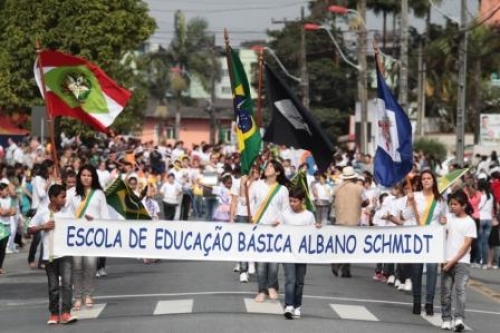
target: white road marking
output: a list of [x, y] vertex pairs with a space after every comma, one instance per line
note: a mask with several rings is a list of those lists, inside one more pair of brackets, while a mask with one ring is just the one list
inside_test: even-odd
[[174, 314], [191, 313], [193, 312], [193, 299], [187, 300], [181, 300], [161, 301], [157, 302], [157, 304], [153, 314], [156, 315]]
[[[441, 327], [442, 323], [442, 319], [439, 313], [438, 313], [433, 316], [428, 316], [422, 313], [421, 316], [423, 318], [434, 326], [439, 327]], [[465, 330], [468, 331], [472, 331], [472, 329], [466, 325], [465, 326]]]
[[251, 298], [245, 298], [244, 300], [247, 311], [247, 312], [252, 313], [275, 314], [283, 314], [283, 309], [281, 305], [278, 301], [267, 301], [260, 303], [255, 302], [255, 300]]
[[374, 315], [363, 306], [350, 305], [338, 304], [330, 304], [331, 308], [338, 314], [341, 319], [355, 320], [368, 321], [379, 321]]
[[72, 314], [76, 316], [79, 319], [93, 319], [97, 318], [104, 309], [106, 305], [106, 303], [101, 303], [103, 304], [94, 304], [92, 308], [89, 308], [83, 305], [79, 311], [72, 311]]

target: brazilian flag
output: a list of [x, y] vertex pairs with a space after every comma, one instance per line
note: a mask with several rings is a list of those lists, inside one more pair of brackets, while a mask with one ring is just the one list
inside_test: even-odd
[[128, 220], [152, 220], [141, 201], [128, 187], [122, 179], [119, 176], [113, 183], [106, 188], [105, 193], [107, 204], [113, 208], [116, 212]]
[[249, 84], [243, 66], [236, 52], [230, 48], [228, 64], [232, 69], [232, 78], [231, 82], [233, 91], [233, 105], [237, 126], [236, 133], [241, 164], [241, 171], [243, 175], [248, 175], [255, 160], [259, 154], [262, 140], [261, 135], [254, 118], [253, 109], [253, 103], [251, 98]]

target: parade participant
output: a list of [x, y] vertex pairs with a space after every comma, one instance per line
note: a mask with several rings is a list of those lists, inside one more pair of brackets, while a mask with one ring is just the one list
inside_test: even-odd
[[481, 194], [481, 197], [479, 205], [479, 218], [480, 222], [478, 235], [478, 239], [476, 243], [478, 247], [476, 251], [480, 256], [482, 264], [482, 269], [487, 269], [489, 260], [489, 249], [488, 242], [490, 235], [492, 227], [493, 212], [494, 204], [494, 200], [493, 196], [490, 191], [490, 185], [487, 179], [478, 179], [478, 190]]
[[181, 187], [175, 180], [175, 176], [173, 173], [169, 173], [165, 182], [160, 189], [160, 193], [163, 198], [163, 206], [164, 218], [167, 220], [174, 220], [176, 209], [179, 203], [179, 195], [183, 192]]
[[[413, 217], [421, 226], [439, 224], [439, 220], [446, 212], [446, 205], [439, 192], [435, 175], [427, 169], [421, 172], [420, 179], [422, 190], [417, 192], [407, 194], [406, 212], [409, 216], [406, 218]], [[430, 316], [434, 314], [433, 304], [437, 277], [437, 264], [431, 263], [426, 263], [426, 286], [425, 309], [426, 315]], [[423, 264], [412, 264], [412, 271], [413, 309], [413, 314], [419, 314], [421, 313]]]
[[5, 258], [6, 250], [10, 234], [11, 217], [15, 215], [16, 211], [12, 204], [12, 200], [9, 194], [9, 186], [4, 183], [0, 183], [0, 274], [4, 274], [3, 263]]
[[221, 185], [212, 187], [212, 194], [216, 195], [218, 200], [218, 205], [214, 212], [212, 217], [212, 221], [221, 222], [230, 222], [230, 215], [231, 193], [230, 191], [233, 183], [232, 176], [229, 174], [222, 176]]
[[[362, 185], [357, 184], [358, 175], [355, 172], [353, 166], [345, 166], [342, 171], [342, 176], [343, 182], [336, 187], [334, 194], [334, 205], [336, 220], [336, 225], [347, 226], [358, 226], [360, 222], [362, 208], [368, 206], [369, 201], [365, 194], [365, 190]], [[351, 278], [350, 263], [345, 263], [343, 264], [332, 264], [332, 272], [336, 277], [341, 270], [341, 277], [346, 278]]]
[[[271, 159], [264, 170], [264, 179], [253, 182], [249, 188], [249, 197], [253, 223], [265, 225], [270, 225], [275, 221], [281, 219], [281, 213], [289, 209], [289, 203], [288, 186], [289, 182], [286, 178], [282, 165], [276, 160]], [[258, 262], [256, 265], [258, 285], [258, 294], [255, 299], [256, 302], [264, 302], [268, 294], [271, 300], [278, 300], [278, 277], [279, 263]], [[243, 176], [241, 183], [242, 198], [245, 196], [247, 176]], [[241, 204], [247, 205], [247, 203], [244, 197]]]
[[53, 244], [50, 244], [53, 231], [55, 224], [54, 217], [72, 217], [65, 209], [66, 199], [66, 191], [63, 185], [54, 184], [48, 189], [49, 202], [48, 207], [43, 207], [38, 210], [36, 214], [30, 222], [28, 229], [30, 233], [41, 232], [42, 242], [46, 250], [43, 258], [48, 281], [49, 303], [50, 316], [47, 324], [51, 325], [59, 323], [64, 324], [68, 324], [77, 321], [77, 318], [71, 314], [72, 300], [72, 257], [68, 256], [58, 257], [53, 256], [50, 249]]
[[[84, 218], [89, 221], [96, 219], [109, 219], [109, 213], [104, 193], [100, 185], [96, 170], [92, 165], [87, 164], [81, 167], [78, 173], [75, 191], [75, 195], [67, 198], [69, 202], [69, 211], [77, 218]], [[79, 310], [82, 305], [82, 301], [85, 296], [85, 306], [89, 308], [93, 306], [93, 295], [95, 291], [95, 282], [97, 266], [97, 257], [91, 257], [75, 256], [73, 259], [74, 291], [75, 297], [74, 309]]]
[[[458, 190], [449, 196], [449, 202], [451, 213], [446, 215], [442, 222], [445, 226], [447, 236], [446, 241], [445, 262], [442, 266], [441, 285], [442, 329], [447, 331], [452, 329], [456, 332], [461, 332], [465, 327], [464, 323], [466, 296], [466, 288], [470, 275], [470, 255], [472, 239], [477, 237], [475, 222], [471, 217], [473, 210], [466, 194], [463, 190]], [[452, 297], [455, 301], [454, 306], [453, 317], [452, 315]]]
[[332, 194], [332, 190], [330, 186], [326, 181], [327, 179], [326, 174], [319, 174], [319, 181], [315, 183], [312, 188], [312, 193], [314, 197], [314, 204], [315, 204], [317, 220], [323, 225], [327, 225], [329, 205], [331, 204]]
[[[284, 315], [286, 319], [300, 318], [301, 314], [302, 299], [307, 265], [303, 263], [284, 263], [285, 277], [285, 298]], [[321, 227], [321, 223], [317, 224], [313, 213], [305, 209], [306, 192], [302, 188], [296, 187], [290, 190], [289, 195], [289, 200], [290, 210], [283, 213], [281, 219], [283, 225], [304, 226], [308, 226], [315, 225]], [[280, 224], [278, 220], [274, 225]]]

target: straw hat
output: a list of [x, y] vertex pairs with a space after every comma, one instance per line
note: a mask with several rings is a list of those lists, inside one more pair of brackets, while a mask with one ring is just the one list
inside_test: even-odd
[[353, 167], [351, 166], [347, 166], [342, 169], [342, 179], [354, 179], [358, 177], [358, 176], [355, 172]]

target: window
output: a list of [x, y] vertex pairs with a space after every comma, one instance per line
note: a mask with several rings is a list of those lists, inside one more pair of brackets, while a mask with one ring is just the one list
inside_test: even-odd
[[231, 87], [223, 86], [221, 88], [221, 93], [225, 95], [230, 94], [231, 94]]

